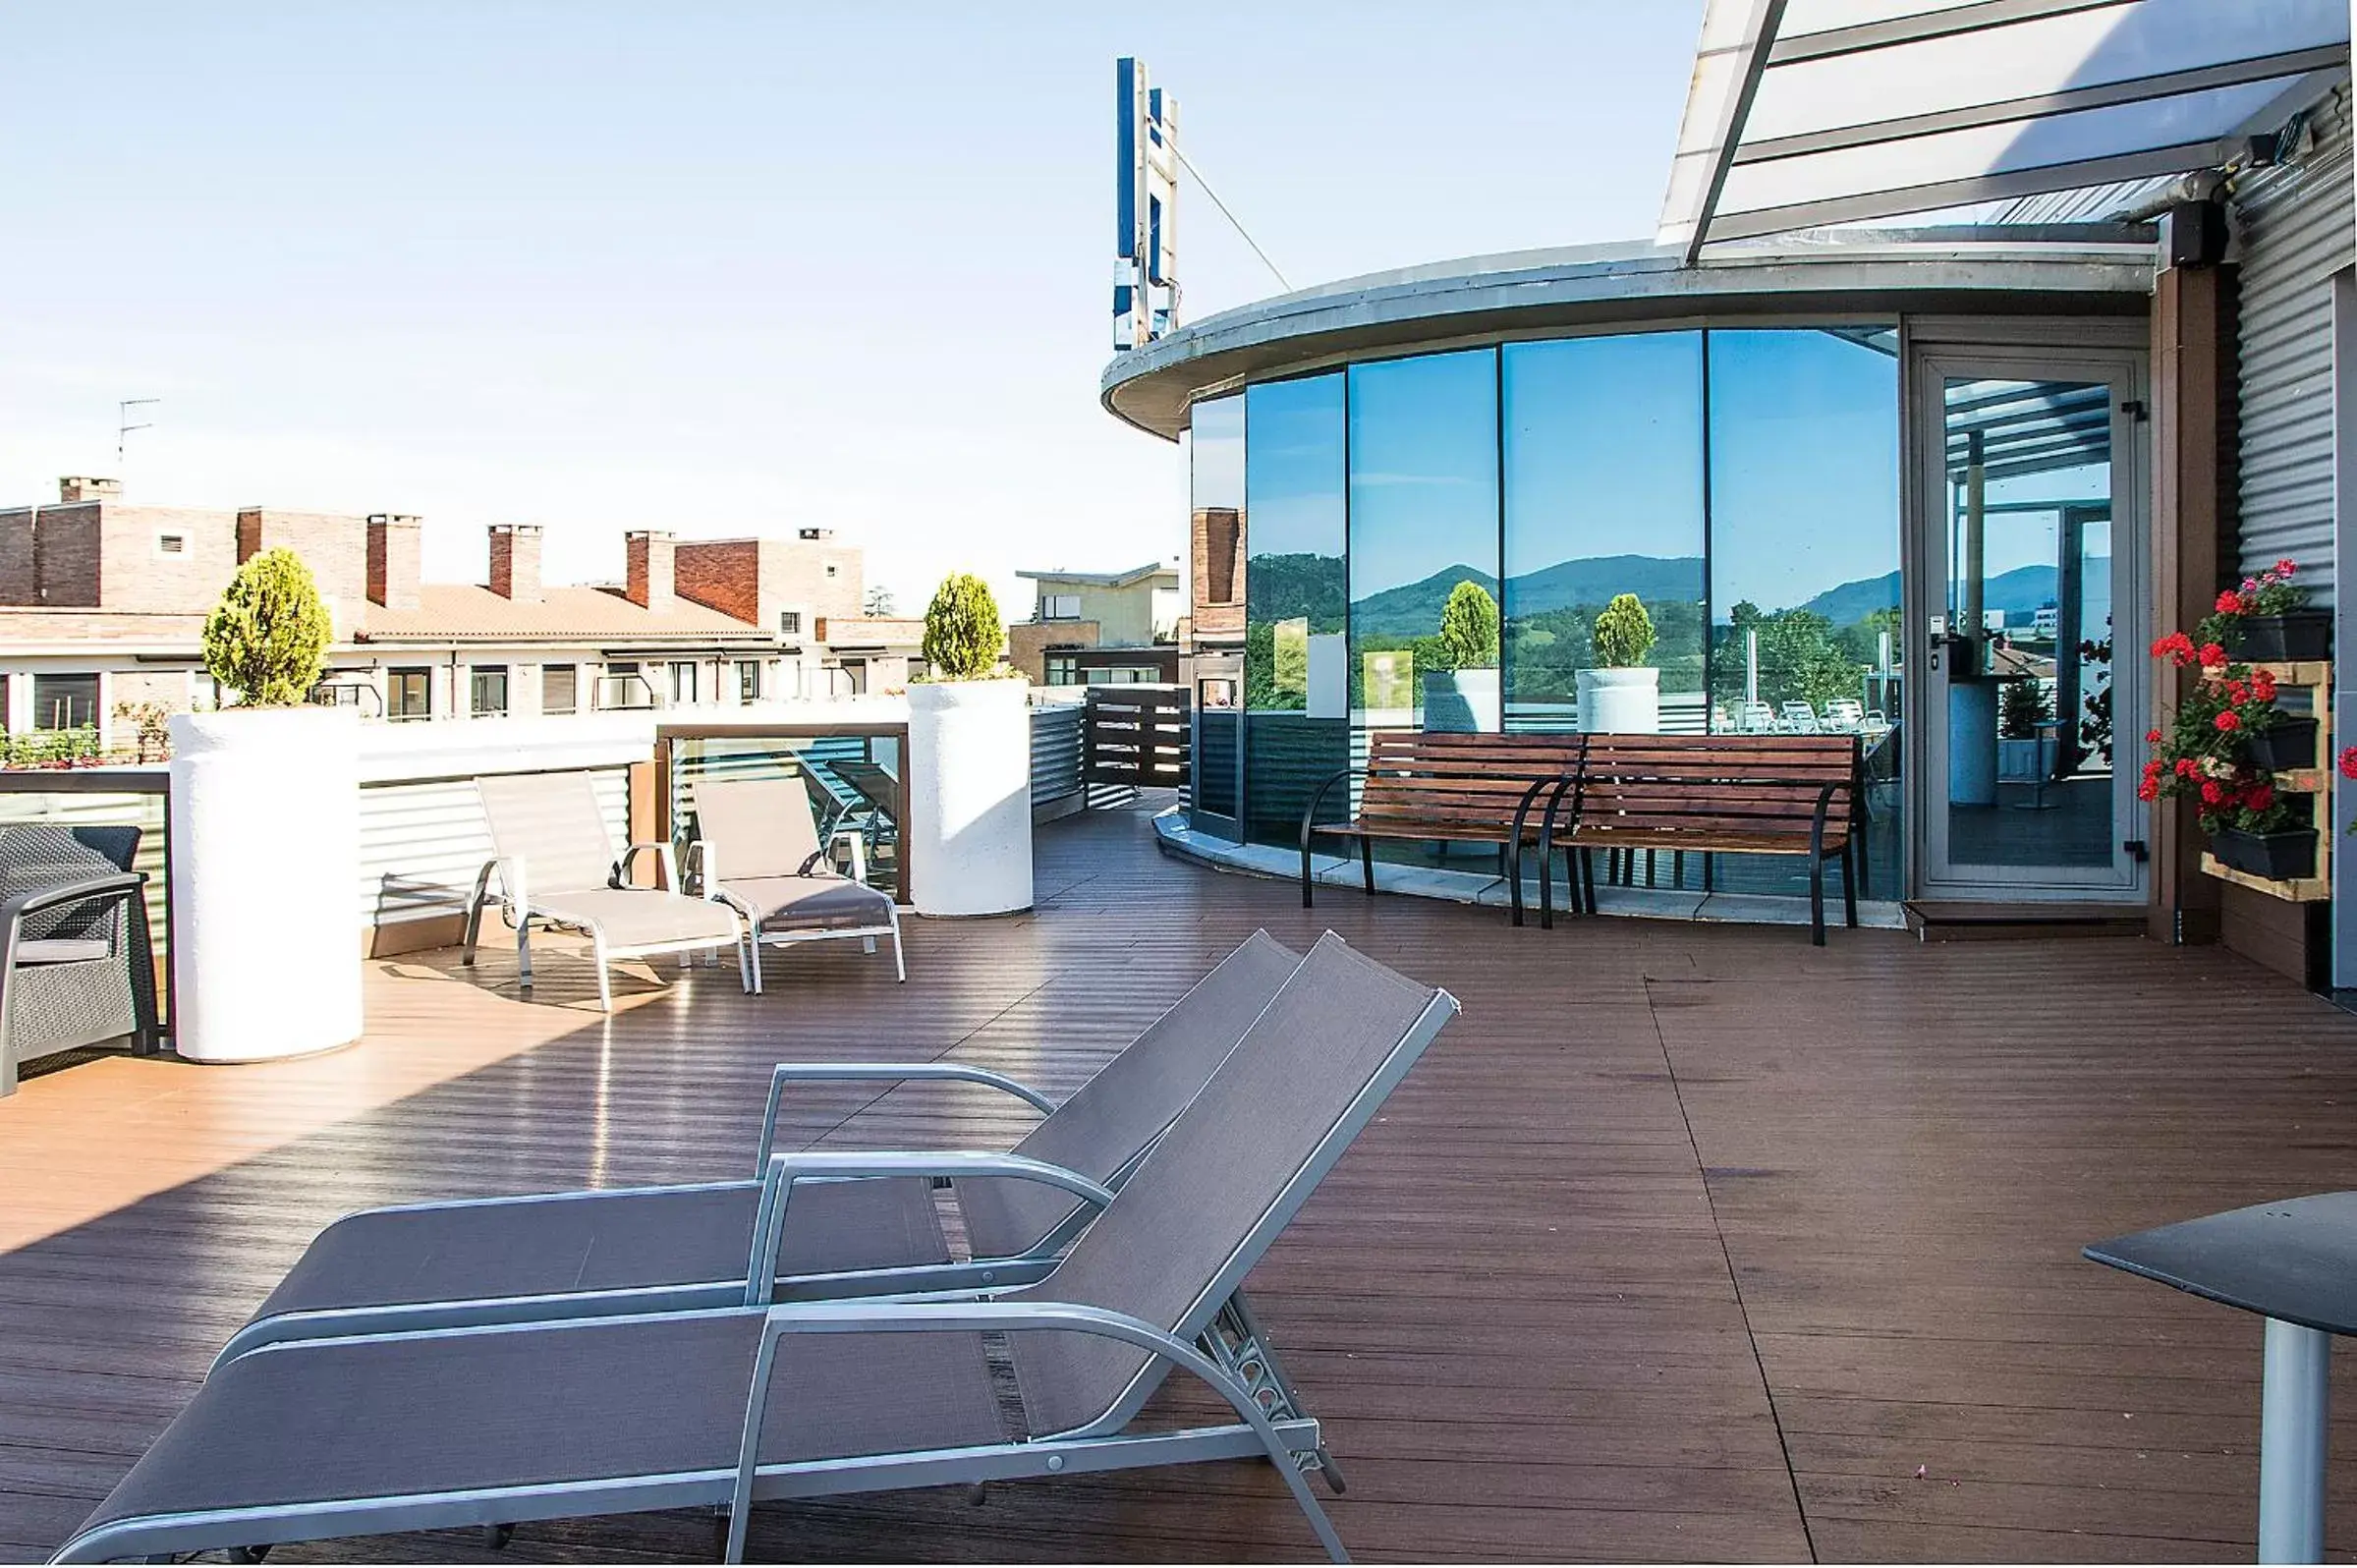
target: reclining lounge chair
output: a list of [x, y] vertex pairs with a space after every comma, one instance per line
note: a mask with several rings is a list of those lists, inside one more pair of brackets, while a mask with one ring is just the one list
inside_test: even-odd
[[699, 837], [688, 849], [688, 870], [705, 896], [727, 903], [743, 917], [752, 932], [752, 988], [761, 991], [760, 948], [856, 936], [872, 953], [878, 936], [890, 936], [898, 980], [907, 979], [897, 910], [890, 895], [836, 872], [819, 844], [806, 790], [793, 779], [701, 780], [690, 786]]
[[[743, 1301], [760, 1219], [776, 1202], [783, 1182], [771, 1154], [787, 1087], [812, 1082], [963, 1081], [1016, 1095], [1045, 1116], [1013, 1148], [1012, 1159], [1072, 1172], [1097, 1188], [1116, 1189], [1144, 1150], [1191, 1101], [1300, 965], [1296, 954], [1258, 931], [1060, 1105], [999, 1074], [956, 1062], [781, 1064], [773, 1073], [753, 1178], [702, 1184], [432, 1203], [359, 1211], [328, 1226], [220, 1355], [220, 1364], [275, 1340], [494, 1321], [723, 1306]], [[976, 1161], [952, 1184], [971, 1260], [953, 1260], [926, 1179], [881, 1179], [804, 1189], [789, 1206], [778, 1258], [781, 1298], [1013, 1285], [1040, 1277], [1095, 1207], [1088, 1193], [1039, 1180], [1038, 1172], [1000, 1157]]]
[[[516, 929], [521, 984], [533, 985], [530, 939], [533, 924], [578, 930], [590, 938], [602, 1011], [612, 1011], [608, 965], [612, 960], [735, 947], [745, 989], [754, 989], [748, 937], [737, 912], [727, 905], [684, 895], [668, 844], [631, 844], [617, 854], [589, 773], [489, 775], [476, 780], [496, 856], [479, 872], [468, 912], [462, 962], [473, 965], [484, 906], [496, 876], [503, 913]], [[634, 887], [628, 881], [631, 866], [642, 852], [656, 854], [665, 875], [661, 889]]]
[[[221, 1367], [58, 1555], [65, 1562], [683, 1507], [726, 1507], [728, 1560], [743, 1559], [752, 1506], [761, 1501], [1266, 1456], [1331, 1557], [1347, 1557], [1307, 1478], [1321, 1463], [1319, 1428], [1280, 1387], [1259, 1388], [1228, 1358], [1197, 1348], [1250, 1269], [1455, 1011], [1455, 1002], [1355, 954], [1329, 933], [1048, 1278], [991, 1300], [826, 1302], [765, 1307], [766, 1269], [738, 1308], [273, 1344]], [[1234, 1420], [1176, 1429], [1131, 1429], [1148, 1398], [1173, 1366], [1196, 1373], [1232, 1407]], [[926, 1173], [926, 1155], [784, 1154], [788, 1185], [767, 1236], [781, 1235], [801, 1181]], [[985, 1333], [1005, 1336], [998, 1372], [1020, 1391], [1020, 1415], [1001, 1414]]]

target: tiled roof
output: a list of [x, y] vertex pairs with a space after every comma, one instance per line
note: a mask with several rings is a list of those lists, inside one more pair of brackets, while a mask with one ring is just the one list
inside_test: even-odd
[[685, 598], [674, 598], [668, 608], [652, 610], [639, 606], [614, 588], [548, 586], [538, 601], [512, 601], [479, 585], [424, 584], [419, 589], [420, 604], [416, 610], [395, 610], [367, 604], [359, 642], [622, 642], [739, 641], [765, 644], [773, 640], [757, 626]]

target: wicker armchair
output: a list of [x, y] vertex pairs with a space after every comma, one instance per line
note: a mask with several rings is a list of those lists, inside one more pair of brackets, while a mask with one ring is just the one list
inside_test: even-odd
[[131, 869], [140, 835], [137, 827], [22, 824], [0, 827], [0, 1097], [15, 1092], [20, 1063], [127, 1036], [138, 1054], [148, 1054], [159, 1046], [154, 969], [144, 899], [145, 873]]

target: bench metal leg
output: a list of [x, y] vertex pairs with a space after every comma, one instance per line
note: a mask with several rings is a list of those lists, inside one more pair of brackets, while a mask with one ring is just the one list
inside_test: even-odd
[[1845, 841], [1842, 859], [1842, 872], [1845, 924], [1848, 928], [1856, 929], [1858, 925], [1858, 900], [1856, 864], [1859, 858], [1855, 840]]
[[2258, 1556], [2260, 1563], [2317, 1563], [2323, 1561], [2330, 1335], [2271, 1317], [2265, 1324], [2261, 1435]]
[[1811, 898], [1812, 943], [1817, 946], [1824, 946], [1826, 941], [1824, 920], [1824, 862], [1823, 856], [1812, 856], [1811, 861]]
[[1579, 853], [1579, 873], [1584, 886], [1587, 913], [1594, 914], [1599, 912], [1596, 887], [1594, 856], [1592, 849], [1580, 848]]
[[1360, 841], [1364, 887], [1366, 893], [1371, 897], [1376, 892], [1371, 837], [1361, 836]]
[[1313, 908], [1313, 852], [1306, 833], [1301, 850], [1301, 899], [1303, 909]]

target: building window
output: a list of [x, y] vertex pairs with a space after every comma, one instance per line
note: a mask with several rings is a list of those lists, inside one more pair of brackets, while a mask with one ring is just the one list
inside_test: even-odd
[[761, 666], [758, 660], [742, 660], [737, 663], [739, 698], [740, 702], [750, 704], [758, 702], [761, 698]]
[[508, 669], [503, 666], [477, 666], [471, 669], [471, 712], [476, 717], [504, 715], [508, 709]]
[[794, 610], [780, 611], [779, 620], [779, 630], [781, 635], [792, 636], [800, 636], [802, 629], [802, 613]]
[[699, 701], [698, 665], [693, 661], [672, 661], [669, 667], [671, 700], [674, 704], [693, 704]]
[[543, 714], [570, 714], [576, 711], [578, 697], [578, 674], [576, 665], [543, 665], [541, 710]]
[[1042, 594], [1040, 601], [1040, 618], [1045, 621], [1078, 620], [1081, 614], [1081, 603], [1079, 594]]
[[33, 682], [33, 727], [42, 730], [59, 730], [91, 727], [96, 723], [99, 676], [92, 674], [35, 675]]
[[166, 532], [156, 534], [156, 552], [159, 556], [181, 557], [187, 554], [187, 534], [179, 532]]
[[1081, 684], [1076, 656], [1068, 654], [1051, 654], [1046, 656], [1044, 668], [1045, 684], [1049, 686], [1069, 686]]
[[387, 717], [396, 720], [424, 719], [431, 717], [431, 671], [424, 668], [398, 668], [388, 671]]

